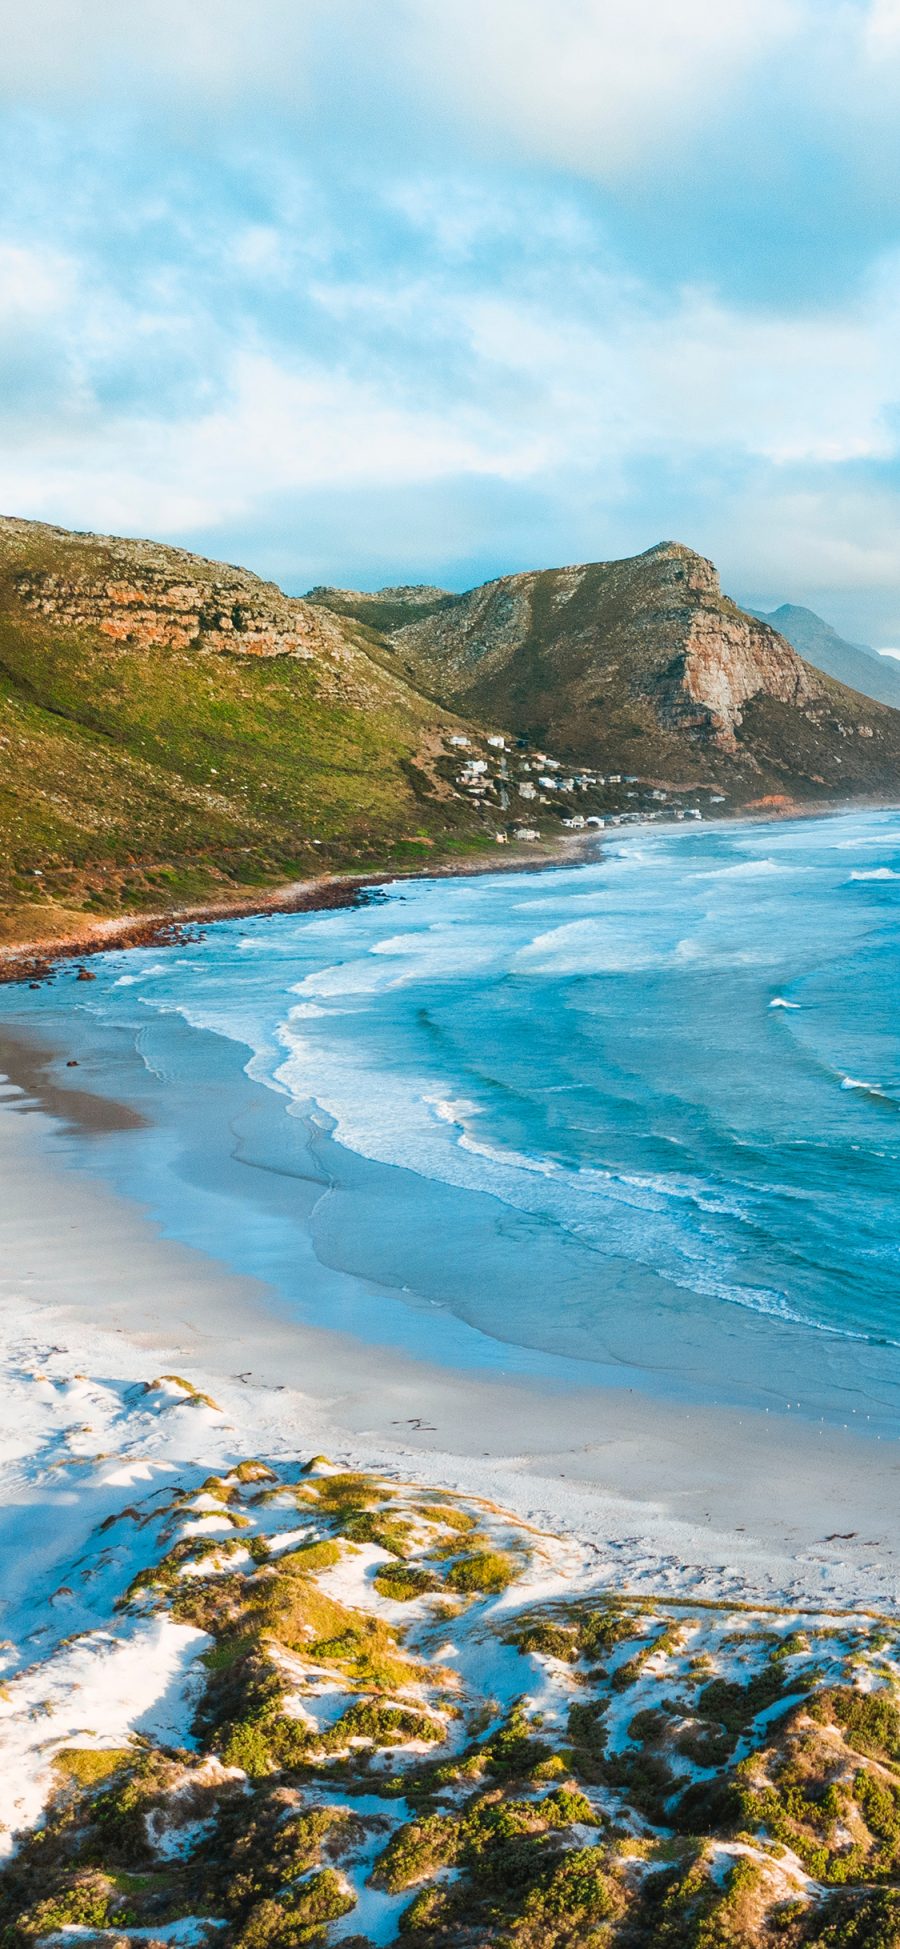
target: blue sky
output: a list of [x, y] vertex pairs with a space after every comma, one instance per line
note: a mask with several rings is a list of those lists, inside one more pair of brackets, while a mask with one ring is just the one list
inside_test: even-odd
[[458, 588], [511, 569], [627, 554], [674, 536], [713, 556], [730, 593], [757, 606], [806, 601], [856, 639], [900, 645], [900, 0], [581, 0], [190, 0], [28, 0], [0, 0], [0, 368], [0, 508], [68, 525], [157, 536], [255, 567], [297, 592], [313, 583], [424, 580]]

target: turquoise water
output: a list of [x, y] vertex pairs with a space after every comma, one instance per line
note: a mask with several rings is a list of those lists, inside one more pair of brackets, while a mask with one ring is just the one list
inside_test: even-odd
[[195, 944], [94, 958], [95, 983], [4, 991], [0, 1016], [78, 1055], [78, 1083], [132, 1100], [149, 1118], [145, 1129], [82, 1141], [69, 1158], [150, 1206], [162, 1228], [272, 1282], [280, 1306], [300, 1318], [451, 1363], [545, 1376], [548, 1385], [610, 1379], [684, 1397], [755, 1403], [900, 1429], [900, 1053], [900, 814], [877, 811], [782, 824], [629, 829], [593, 863], [550, 872], [400, 883], [355, 910], [218, 924]]

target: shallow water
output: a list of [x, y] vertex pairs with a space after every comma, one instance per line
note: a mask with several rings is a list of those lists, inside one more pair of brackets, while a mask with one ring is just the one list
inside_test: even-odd
[[451, 1364], [538, 1375], [554, 1387], [593, 1376], [663, 1392], [900, 1430], [900, 1064], [895, 1031], [900, 982], [900, 814], [868, 811], [786, 824], [634, 829], [616, 836], [596, 862], [553, 872], [400, 883], [356, 910], [220, 923], [195, 945], [95, 957], [96, 982], [3, 993], [0, 1021], [31, 1028], [81, 1064], [71, 1079], [131, 1102], [149, 1122], [68, 1142], [67, 1159], [150, 1206], [163, 1230], [270, 1281], [282, 1305], [300, 1317]]

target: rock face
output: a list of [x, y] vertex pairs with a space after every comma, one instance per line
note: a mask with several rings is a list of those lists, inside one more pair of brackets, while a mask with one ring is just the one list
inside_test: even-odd
[[[266, 583], [250, 573], [151, 542], [82, 535], [6, 517], [0, 519], [0, 559], [8, 592], [25, 610], [58, 626], [94, 633], [137, 650], [159, 647], [263, 656], [341, 656], [346, 650], [344, 635], [323, 609], [285, 596], [274, 584]], [[36, 534], [42, 539], [41, 562], [34, 563]]]
[[651, 552], [661, 586], [675, 589], [666, 619], [673, 637], [684, 639], [672, 673], [673, 682], [661, 710], [672, 723], [692, 726], [724, 746], [734, 748], [745, 705], [760, 693], [793, 707], [806, 705], [822, 692], [815, 672], [799, 658], [791, 645], [771, 628], [727, 603], [721, 593], [718, 575], [711, 563], [669, 544]]
[[[385, 642], [407, 676], [428, 694], [472, 716], [491, 720], [571, 760], [672, 780], [714, 780], [739, 802], [770, 794], [815, 796], [897, 788], [900, 777], [900, 716], [844, 688], [804, 661], [783, 635], [724, 596], [713, 564], [680, 543], [664, 542], [633, 558], [505, 577], [454, 598], [422, 590], [420, 614], [381, 623]], [[344, 596], [340, 608], [374, 624], [377, 599]]]

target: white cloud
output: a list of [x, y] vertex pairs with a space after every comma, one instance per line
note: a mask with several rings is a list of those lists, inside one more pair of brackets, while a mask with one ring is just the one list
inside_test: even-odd
[[862, 43], [864, 51], [875, 60], [900, 53], [900, 0], [872, 0], [872, 4], [863, 10], [862, 33]]
[[[842, 463], [891, 459], [897, 452], [900, 388], [895, 353], [900, 324], [900, 263], [887, 259], [855, 307], [803, 319], [748, 312], [687, 288], [666, 305], [637, 279], [585, 270], [558, 290], [554, 275], [500, 295], [491, 282], [374, 281], [303, 277], [304, 298], [320, 319], [307, 349], [268, 345], [260, 320], [215, 340], [206, 296], [191, 313], [164, 287], [157, 308], [105, 287], [75, 261], [31, 248], [0, 246], [0, 348], [18, 345], [25, 319], [45, 360], [45, 379], [28, 392], [27, 421], [11, 386], [6, 416], [0, 409], [0, 504], [12, 511], [96, 526], [173, 534], [252, 519], [262, 501], [320, 489], [390, 490], [478, 477], [567, 499], [576, 491], [612, 507], [634, 465], [673, 463], [699, 480], [723, 467], [767, 468], [767, 494], [751, 516], [761, 567], [776, 584], [775, 556], [797, 544], [817, 575], [840, 561], [845, 582], [886, 581], [898, 573], [894, 496], [851, 508], [830, 476]], [[152, 385], [109, 392], [104, 376], [126, 357], [139, 376], [145, 353], [175, 372], [183, 358], [188, 378], [154, 403]], [[241, 230], [225, 247], [268, 275], [282, 264], [278, 230], [261, 226]], [[829, 476], [828, 490], [789, 501], [781, 479], [800, 469]], [[193, 349], [195, 342], [216, 344], [211, 377]]]
[[[311, 37], [319, 21], [335, 6], [340, 14], [352, 12], [351, 0], [188, 0], [136, 0], [132, 6], [109, 0], [0, 0], [0, 39], [3, 49], [0, 85], [6, 98], [44, 102], [67, 101], [74, 93], [90, 99], [107, 98], [130, 107], [154, 97], [179, 102], [191, 97], [199, 108], [210, 101], [239, 100], [243, 93], [272, 89], [278, 97], [293, 96], [301, 106], [306, 92]], [[130, 85], [131, 97], [122, 99], [124, 82]]]
[[704, 144], [715, 130], [723, 175], [746, 173], [769, 197], [788, 178], [811, 121], [818, 141], [870, 168], [893, 159], [894, 115], [900, 101], [900, 0], [619, 0], [380, 0], [215, 0], [44, 0], [0, 0], [0, 98], [65, 112], [102, 104], [118, 116], [166, 118], [194, 144], [204, 127], [226, 144], [251, 123], [265, 135], [267, 120], [303, 136], [317, 120], [351, 152], [359, 127], [378, 127], [380, 147], [434, 140], [458, 159], [461, 131], [478, 153], [566, 168], [607, 183], [662, 168], [666, 193], [679, 181], [706, 200], [717, 194]]
[[900, 278], [893, 264], [865, 299], [849, 310], [800, 317], [753, 313], [728, 306], [701, 291], [685, 290], [666, 308], [632, 280], [596, 279], [591, 320], [547, 307], [488, 296], [470, 303], [465, 323], [478, 356], [499, 376], [517, 375], [559, 463], [593, 453], [611, 456], [653, 451], [697, 455], [712, 448], [761, 457], [778, 464], [890, 458], [898, 449], [894, 419], [900, 408], [900, 379], [895, 352], [900, 330]]
[[646, 154], [663, 152], [701, 122], [719, 116], [722, 95], [762, 58], [783, 47], [804, 27], [808, 11], [801, 0], [677, 0], [494, 0], [410, 0], [407, 9], [412, 56], [424, 87], [453, 97], [489, 147], [500, 132], [526, 152], [591, 173], [615, 172]]
[[31, 439], [27, 452], [0, 452], [0, 507], [22, 514], [107, 529], [159, 533], [186, 531], [251, 516], [259, 498], [347, 486], [389, 490], [397, 484], [426, 484], [462, 474], [527, 475], [535, 462], [527, 436], [496, 429], [473, 413], [450, 417], [432, 408], [388, 402], [376, 387], [322, 368], [291, 372], [266, 355], [243, 353], [235, 358], [225, 401], [214, 410], [173, 421], [132, 415], [97, 424], [91, 431], [46, 425]]
[[71, 304], [78, 279], [78, 268], [74, 261], [62, 253], [19, 243], [0, 241], [0, 330], [33, 326], [65, 311]]
[[861, 595], [878, 590], [894, 594], [900, 584], [900, 496], [888, 488], [868, 481], [795, 484], [766, 476], [718, 510], [711, 510], [709, 524], [722, 572], [735, 585], [747, 586], [754, 575], [757, 585], [787, 591], [803, 588]]

